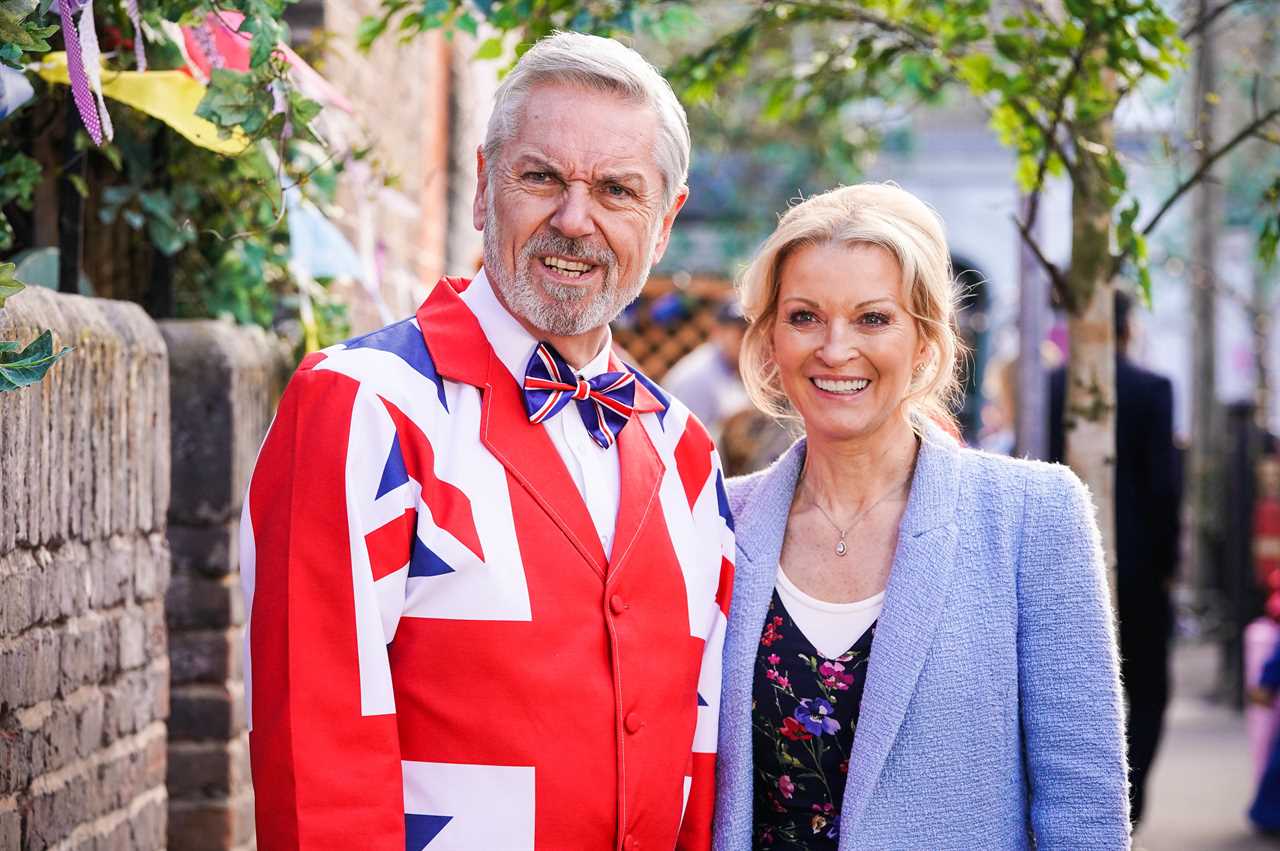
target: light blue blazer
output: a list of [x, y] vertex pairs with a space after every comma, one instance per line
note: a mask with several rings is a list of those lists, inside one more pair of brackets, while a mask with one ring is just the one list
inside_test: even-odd
[[[840, 851], [993, 851], [1009, 849], [1128, 849], [1129, 827], [1122, 707], [1112, 618], [1094, 509], [1084, 485], [1064, 466], [1009, 459], [963, 448], [932, 425], [924, 434], [868, 668], [840, 817]], [[738, 521], [736, 575], [725, 645], [714, 846], [719, 851], [751, 849], [753, 809], [752, 676], [764, 619], [774, 586], [788, 513], [806, 451], [802, 439], [768, 470], [728, 482], [729, 503]]]

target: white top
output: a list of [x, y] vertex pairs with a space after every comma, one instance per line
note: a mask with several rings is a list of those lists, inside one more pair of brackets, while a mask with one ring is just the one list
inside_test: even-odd
[[[606, 449], [599, 446], [589, 434], [575, 405], [571, 404], [541, 424], [546, 430], [584, 500], [597, 531], [605, 555], [610, 556], [620, 496], [620, 476], [617, 443]], [[461, 299], [473, 313], [496, 354], [518, 384], [522, 386], [528, 363], [538, 342], [510, 313], [497, 298], [482, 268], [461, 295]], [[607, 371], [611, 346], [611, 334], [606, 326], [606, 338], [601, 351], [577, 374], [589, 380]]]
[[776, 589], [792, 620], [823, 657], [834, 660], [848, 651], [881, 614], [885, 593], [881, 592], [864, 600], [846, 603], [836, 603], [819, 600], [807, 594], [794, 585], [779, 565], [776, 577]]

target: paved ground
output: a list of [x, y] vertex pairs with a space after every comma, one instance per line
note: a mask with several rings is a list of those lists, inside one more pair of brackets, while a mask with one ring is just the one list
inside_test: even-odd
[[1252, 768], [1241, 715], [1204, 700], [1213, 683], [1216, 663], [1215, 649], [1207, 645], [1192, 644], [1180, 646], [1175, 656], [1175, 696], [1164, 741], [1148, 789], [1148, 817], [1135, 838], [1135, 848], [1144, 851], [1280, 851], [1280, 840], [1269, 840], [1252, 833], [1244, 814], [1252, 799]]

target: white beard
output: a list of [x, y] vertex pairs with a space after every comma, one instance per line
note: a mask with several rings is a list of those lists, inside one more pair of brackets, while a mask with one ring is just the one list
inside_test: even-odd
[[[500, 230], [491, 190], [486, 205], [485, 227], [483, 232], [484, 266], [489, 279], [505, 304], [514, 314], [551, 336], [565, 337], [578, 336], [608, 324], [639, 295], [651, 269], [656, 241], [656, 228], [650, 239], [650, 248], [640, 273], [634, 281], [620, 287], [616, 255], [606, 247], [597, 247], [581, 241], [544, 233], [534, 234], [521, 250], [514, 275], [504, 264], [500, 255]], [[539, 254], [550, 254], [582, 260], [602, 267], [605, 281], [597, 292], [584, 298], [580, 289], [547, 280], [534, 284], [531, 267]]]

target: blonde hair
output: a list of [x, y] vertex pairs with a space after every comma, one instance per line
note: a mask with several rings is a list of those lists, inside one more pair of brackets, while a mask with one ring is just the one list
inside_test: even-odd
[[781, 270], [786, 259], [800, 248], [831, 243], [848, 246], [875, 245], [887, 250], [899, 263], [906, 292], [906, 305], [931, 353], [923, 370], [912, 378], [904, 404], [914, 426], [929, 418], [954, 431], [954, 411], [961, 394], [957, 367], [963, 346], [956, 330], [957, 294], [942, 220], [931, 207], [892, 183], [866, 183], [832, 189], [789, 208], [741, 276], [738, 285], [743, 308], [750, 322], [741, 353], [741, 374], [749, 396], [758, 408], [778, 418], [795, 417], [772, 356], [771, 336], [778, 309]]

